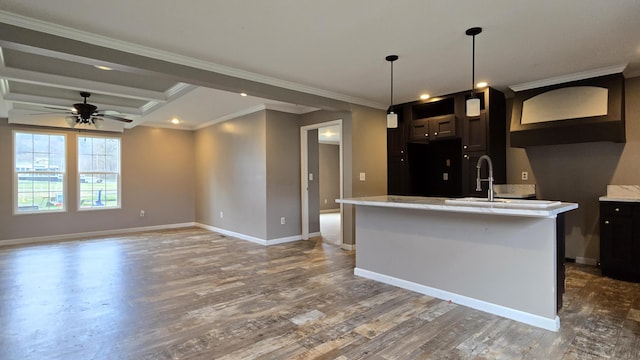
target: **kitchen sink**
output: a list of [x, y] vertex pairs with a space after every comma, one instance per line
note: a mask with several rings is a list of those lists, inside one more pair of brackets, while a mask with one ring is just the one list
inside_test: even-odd
[[487, 198], [469, 197], [464, 198], [450, 199], [445, 199], [445, 204], [458, 205], [490, 206], [521, 208], [532, 208], [536, 209], [543, 208], [547, 208], [560, 205], [560, 201], [546, 200], [537, 200], [513, 199], [495, 198], [493, 202], [489, 202]]

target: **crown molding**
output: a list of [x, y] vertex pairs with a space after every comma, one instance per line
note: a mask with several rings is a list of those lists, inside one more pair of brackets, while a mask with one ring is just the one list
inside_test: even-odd
[[56, 24], [23, 16], [0, 10], [0, 22], [71, 39], [121, 51], [200, 69], [246, 80], [253, 81], [294, 91], [305, 93], [378, 109], [387, 109], [387, 105], [372, 101], [295, 83], [234, 68], [177, 54], [119, 40]]
[[564, 75], [556, 77], [545, 79], [509, 86], [510, 89], [516, 92], [537, 88], [580, 80], [602, 76], [614, 74], [623, 72], [627, 66], [627, 64], [621, 64], [587, 71]]
[[298, 114], [298, 115], [319, 110], [321, 109], [311, 107], [298, 105], [288, 104], [280, 104], [266, 103], [264, 107], [268, 110], [271, 110], [289, 113]]
[[238, 111], [206, 122], [199, 125], [194, 128], [194, 130], [198, 130], [209, 126], [229, 120], [260, 111], [268, 109], [265, 104], [261, 104], [255, 106]]

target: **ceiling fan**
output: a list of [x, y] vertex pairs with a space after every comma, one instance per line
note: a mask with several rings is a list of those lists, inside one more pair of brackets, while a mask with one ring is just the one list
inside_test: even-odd
[[72, 128], [79, 124], [93, 124], [98, 129], [102, 128], [104, 119], [103, 118], [127, 123], [131, 123], [133, 120], [109, 114], [98, 110], [97, 106], [87, 103], [87, 98], [92, 95], [88, 92], [80, 92], [80, 96], [84, 98], [84, 102], [74, 104], [73, 108], [65, 119], [68, 125]]

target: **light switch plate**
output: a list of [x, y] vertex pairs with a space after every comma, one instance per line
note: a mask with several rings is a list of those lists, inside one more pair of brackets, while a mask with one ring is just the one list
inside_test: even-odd
[[313, 173], [309, 173], [309, 181], [313, 181]]
[[361, 181], [365, 181], [366, 179], [366, 174], [364, 172], [360, 172], [359, 175], [359, 180]]

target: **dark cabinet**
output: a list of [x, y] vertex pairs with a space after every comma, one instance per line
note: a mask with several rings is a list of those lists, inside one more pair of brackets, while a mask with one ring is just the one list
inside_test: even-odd
[[445, 139], [455, 137], [456, 133], [456, 126], [455, 115], [451, 114], [452, 115], [445, 115], [428, 118], [412, 120], [411, 125], [411, 139], [415, 141], [431, 141]]
[[[481, 114], [476, 117], [466, 117], [465, 106], [468, 91], [436, 97], [429, 100], [395, 105], [398, 114], [402, 114], [403, 122], [398, 129], [388, 129], [388, 194], [456, 197], [461, 196], [487, 196], [488, 183], [483, 182], [483, 191], [476, 192], [476, 164], [479, 157], [486, 154], [492, 158], [495, 184], [506, 183], [506, 114], [504, 94], [492, 88], [487, 88], [477, 93], [481, 100]], [[483, 178], [487, 178], [487, 167], [483, 165]], [[404, 153], [398, 154], [400, 148]], [[402, 146], [396, 143], [401, 142]]]
[[486, 112], [482, 112], [479, 117], [464, 118], [462, 122], [463, 126], [462, 133], [462, 138], [463, 150], [466, 152], [472, 152], [485, 151], [487, 147], [487, 131]]
[[[501, 184], [506, 182], [506, 108], [504, 94], [492, 88], [487, 88], [479, 94], [481, 101], [481, 112], [478, 117], [462, 117], [462, 142], [464, 163], [462, 176], [463, 180], [463, 196], [487, 196], [488, 188], [488, 182], [482, 182], [482, 191], [476, 191], [477, 163], [479, 157], [486, 154], [491, 158], [493, 165], [494, 184]], [[488, 177], [487, 165], [483, 163], [481, 175], [483, 179]]]
[[640, 281], [640, 203], [628, 202], [616, 202], [600, 201], [600, 262], [603, 275], [626, 280]]
[[406, 117], [402, 110], [398, 112], [398, 128], [387, 128], [387, 176], [388, 194], [393, 195], [404, 195], [406, 191], [405, 189], [409, 188], [409, 178], [407, 164], [406, 121], [403, 121]]
[[418, 141], [423, 141], [421, 140], [429, 141], [429, 118], [426, 119], [420, 119], [412, 121], [411, 125], [411, 140]]

